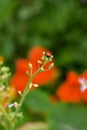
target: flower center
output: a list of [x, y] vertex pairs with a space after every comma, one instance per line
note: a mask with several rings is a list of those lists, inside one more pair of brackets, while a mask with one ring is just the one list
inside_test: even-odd
[[79, 82], [81, 85], [80, 89], [82, 93], [83, 92], [86, 90], [87, 90], [87, 80], [85, 78], [81, 78], [80, 77]]

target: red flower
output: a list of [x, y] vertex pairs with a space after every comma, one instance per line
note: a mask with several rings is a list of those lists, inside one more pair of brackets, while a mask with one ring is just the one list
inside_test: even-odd
[[72, 84], [74, 86], [75, 85], [76, 86], [77, 84], [77, 87], [80, 83], [78, 81], [79, 76], [76, 72], [72, 71], [71, 71], [67, 73], [66, 81], [70, 84]]
[[[37, 60], [40, 60], [42, 62], [44, 61], [42, 60], [41, 59], [43, 50], [44, 51], [48, 51], [50, 53], [48, 50], [42, 47], [38, 46], [37, 46], [33, 48], [32, 48], [28, 54], [28, 59], [19, 59], [16, 63], [16, 71], [14, 75], [11, 80], [11, 84], [15, 87], [17, 91], [19, 90], [23, 92], [24, 89], [29, 79], [28, 75], [27, 77], [26, 75], [26, 71], [29, 70], [28, 63], [31, 63], [33, 66], [33, 73], [38, 69], [38, 65]], [[46, 84], [54, 80], [55, 80], [56, 76], [56, 69], [54, 66], [54, 68], [50, 70], [45, 72], [41, 72], [33, 79], [33, 83], [38, 83], [36, 84], [42, 85]], [[47, 64], [45, 68], [47, 68], [51, 62]]]
[[12, 78], [11, 81], [12, 86], [16, 88], [15, 89], [18, 91], [21, 90], [19, 91], [23, 92], [25, 87], [26, 86], [29, 79], [28, 75], [27, 77], [26, 74], [22, 74], [20, 71], [20, 73], [16, 72]]
[[[56, 69], [54, 66], [54, 68], [48, 71], [39, 73], [34, 79], [33, 82], [40, 84], [38, 85], [43, 85], [48, 83], [54, 80], [55, 80], [56, 76]], [[36, 71], [38, 67], [37, 60], [40, 60], [42, 62], [44, 61], [42, 60], [41, 59], [43, 51], [45, 51], [49, 52], [50, 51], [42, 47], [38, 46], [37, 46], [33, 48], [28, 55], [28, 57], [30, 61], [31, 64], [32, 62], [33, 68], [33, 72], [35, 72]], [[45, 68], [48, 68], [49, 64], [50, 64], [52, 63], [48, 63]]]
[[67, 83], [69, 82], [64, 82], [66, 83], [63, 83], [57, 91], [57, 94], [61, 101], [66, 102], [79, 102], [81, 100], [80, 97], [81, 93], [79, 87], [78, 86], [74, 86]]
[[[79, 75], [74, 72], [69, 72], [67, 75], [66, 80], [59, 88], [56, 93], [60, 100], [64, 102], [72, 102], [76, 103], [82, 101], [87, 102], [87, 92], [86, 85], [84, 91], [81, 90], [82, 87], [84, 87], [83, 84], [80, 83], [83, 82], [83, 78], [85, 83], [86, 80], [87, 82], [87, 71], [86, 71], [81, 75]], [[79, 81], [80, 79], [81, 81], [81, 82]]]

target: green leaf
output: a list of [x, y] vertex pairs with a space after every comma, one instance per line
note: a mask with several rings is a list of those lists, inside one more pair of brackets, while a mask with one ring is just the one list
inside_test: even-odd
[[86, 130], [87, 128], [87, 108], [85, 106], [68, 104], [59, 103], [53, 107], [52, 110], [49, 111], [48, 117], [47, 121], [48, 120], [50, 126], [50, 130]]
[[49, 111], [50, 107], [51, 107], [51, 103], [50, 100], [49, 95], [44, 92], [40, 91], [42, 90], [37, 89], [32, 91], [27, 95], [27, 96], [24, 103], [25, 103], [25, 105], [29, 108], [30, 108], [36, 112], [45, 112]]
[[18, 2], [19, 1], [14, 0], [16, 1], [11, 0], [7, 0], [3, 1], [1, 0], [0, 3], [0, 26], [1, 28], [1, 24], [6, 23], [8, 20], [9, 22], [9, 20], [13, 13], [15, 7], [17, 6]]
[[4, 40], [4, 44], [2, 46], [2, 50], [1, 48], [0, 53], [6, 58], [4, 59], [8, 59], [12, 58], [13, 55], [15, 50], [14, 44], [12, 40], [8, 38]]

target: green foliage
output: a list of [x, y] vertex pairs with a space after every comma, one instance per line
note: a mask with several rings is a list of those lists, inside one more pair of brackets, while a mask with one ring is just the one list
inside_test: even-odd
[[16, 6], [17, 2], [16, 0], [15, 1], [13, 0], [6, 0], [4, 1], [0, 1], [0, 27], [4, 26], [5, 23], [6, 25], [9, 21], [9, 20], [12, 16], [14, 10]]
[[25, 105], [29, 108], [33, 109], [33, 111], [35, 111], [39, 113], [41, 112], [42, 114], [42, 112], [45, 113], [48, 111], [50, 110], [48, 109], [50, 109], [52, 104], [51, 103], [49, 96], [49, 95], [42, 91], [37, 89], [34, 90], [30, 92], [29, 93], [26, 98], [24, 104], [25, 102]]
[[54, 130], [52, 129], [57, 130], [86, 130], [87, 128], [87, 108], [85, 106], [79, 105], [66, 104], [58, 103], [57, 105], [53, 107], [51, 111], [49, 111], [48, 121], [50, 125], [50, 130]]
[[32, 109], [32, 111], [39, 113], [43, 113], [47, 116], [44, 117], [47, 123], [48, 125], [49, 123], [49, 130], [86, 130], [87, 128], [87, 110], [86, 106], [84, 106], [81, 104], [72, 104], [60, 103], [60, 102], [56, 104], [53, 104], [49, 99], [49, 95], [48, 95], [40, 90], [36, 89], [38, 90], [35, 90], [29, 93], [27, 97], [26, 98], [25, 102], [25, 106], [28, 106], [26, 107]]

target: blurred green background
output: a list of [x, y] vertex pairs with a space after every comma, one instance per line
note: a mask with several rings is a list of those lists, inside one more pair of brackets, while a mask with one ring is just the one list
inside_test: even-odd
[[[53, 87], [49, 85], [42, 89], [46, 89], [47, 91], [36, 90], [29, 95], [30, 97], [29, 99], [34, 100], [31, 102], [26, 99], [23, 111], [27, 110], [27, 106], [35, 109], [34, 111], [36, 112], [34, 117], [35, 121], [37, 121], [41, 119], [43, 119], [48, 123], [50, 127], [50, 130], [87, 130], [87, 124], [86, 126], [87, 116], [87, 108], [83, 106], [75, 106], [68, 104], [62, 104], [60, 103], [56, 105], [52, 105], [48, 99], [49, 95], [47, 94], [51, 93], [53, 94], [58, 86], [65, 78], [67, 72], [71, 70], [75, 70], [76, 72], [81, 73], [85, 70], [87, 69], [87, 0], [0, 0], [0, 55], [4, 56], [6, 64], [11, 67], [11, 71], [14, 72], [15, 63], [16, 59], [20, 58], [21, 57], [26, 57], [27, 53], [31, 48], [32, 47], [36, 45], [40, 45], [52, 51], [55, 59], [55, 63], [57, 67], [60, 72], [60, 76], [56, 82], [54, 84], [54, 89]], [[46, 116], [46, 115], [42, 118], [42, 115], [39, 115], [43, 112], [45, 113], [49, 116]], [[25, 122], [30, 119], [26, 117]], [[27, 117], [27, 113], [26, 111], [25, 114]], [[38, 105], [39, 103], [39, 108], [38, 109]], [[47, 104], [51, 104], [47, 106]], [[30, 120], [32, 120], [31, 117]], [[36, 98], [35, 96], [36, 93]], [[47, 98], [45, 97], [48, 96]]]

